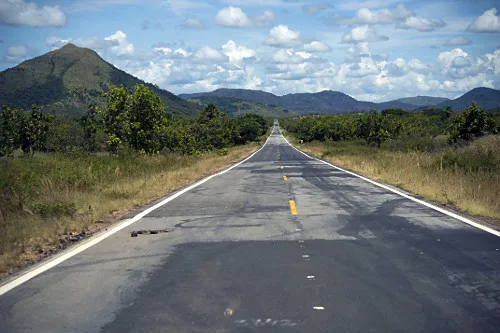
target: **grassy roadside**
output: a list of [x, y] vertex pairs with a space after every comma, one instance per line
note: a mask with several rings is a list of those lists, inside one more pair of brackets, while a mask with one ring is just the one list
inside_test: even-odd
[[189, 156], [173, 154], [150, 156], [133, 153], [120, 156], [92, 155], [36, 154], [30, 157], [0, 158], [0, 277], [7, 275], [18, 268], [39, 260], [67, 246], [80, 238], [86, 237], [106, 227], [131, 210], [225, 168], [246, 157], [259, 148], [260, 144], [252, 143], [228, 149], [227, 155], [212, 153], [199, 156]]
[[419, 152], [404, 152], [394, 151], [368, 146], [359, 142], [315, 142], [300, 144], [289, 133], [286, 138], [298, 148], [311, 155], [348, 169], [373, 179], [397, 186], [417, 195], [469, 214], [481, 217], [490, 224], [500, 228], [500, 154], [500, 136], [491, 136], [482, 138], [463, 148], [451, 149], [429, 153]]

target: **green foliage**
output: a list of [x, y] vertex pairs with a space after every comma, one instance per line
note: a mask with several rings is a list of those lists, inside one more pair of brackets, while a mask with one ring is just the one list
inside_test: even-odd
[[375, 110], [373, 110], [360, 116], [358, 120], [358, 137], [363, 139], [370, 144], [375, 144], [378, 148], [384, 142], [399, 135], [402, 127], [400, 123], [389, 116], [390, 114], [379, 113]]
[[469, 142], [476, 138], [483, 136], [485, 134], [487, 122], [487, 119], [485, 111], [481, 109], [474, 103], [462, 113], [456, 116], [453, 120], [451, 128], [451, 141], [456, 142]]
[[50, 124], [52, 117], [41, 113], [39, 107], [33, 106], [31, 112], [26, 112], [21, 109], [15, 109], [5, 106], [1, 109], [0, 118], [0, 156], [4, 156], [10, 154], [15, 150], [20, 148], [25, 153], [34, 153], [35, 150], [44, 150]]
[[83, 148], [90, 152], [94, 152], [98, 151], [99, 147], [98, 136], [99, 125], [98, 114], [99, 111], [96, 105], [90, 103], [87, 115], [84, 116], [79, 120], [83, 130]]

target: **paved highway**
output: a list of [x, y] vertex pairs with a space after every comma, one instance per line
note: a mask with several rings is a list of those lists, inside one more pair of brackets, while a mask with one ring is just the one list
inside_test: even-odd
[[[276, 128], [266, 145], [250, 159], [228, 172], [207, 181], [160, 207], [147, 213], [143, 218], [93, 246], [0, 296], [0, 332], [177, 332], [441, 332], [500, 332], [500, 238], [303, 155], [288, 144]], [[173, 230], [166, 233], [130, 235], [136, 230]]]

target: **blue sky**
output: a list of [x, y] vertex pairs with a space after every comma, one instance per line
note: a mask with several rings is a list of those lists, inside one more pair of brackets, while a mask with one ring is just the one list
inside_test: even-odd
[[288, 93], [333, 90], [341, 91], [361, 100], [384, 101], [396, 98], [419, 95], [441, 96], [454, 98], [475, 87], [483, 86], [500, 89], [500, 4], [493, 0], [428, 0], [415, 1], [371, 0], [351, 1], [249, 0], [102, 0], [59, 1], [0, 0], [0, 71], [12, 67], [25, 60], [60, 47], [69, 42], [96, 50], [105, 60], [138, 77], [177, 94], [212, 90], [223, 87], [265, 90], [280, 95]]

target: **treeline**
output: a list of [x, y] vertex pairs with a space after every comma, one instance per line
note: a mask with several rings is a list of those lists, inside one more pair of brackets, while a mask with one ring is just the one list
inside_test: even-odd
[[107, 151], [113, 153], [130, 150], [148, 154], [156, 154], [163, 151], [168, 151], [191, 155], [216, 150], [224, 153], [229, 147], [257, 140], [261, 136], [265, 134], [270, 125], [270, 121], [259, 115], [249, 114], [233, 118], [217, 110], [214, 105], [209, 105], [194, 119], [172, 119], [159, 96], [143, 85], [136, 85], [132, 91], [122, 86], [113, 88], [105, 94], [108, 106], [102, 110], [90, 104], [87, 115], [78, 120], [58, 118], [44, 114], [36, 107], [29, 111], [4, 106], [0, 113], [0, 156], [6, 156], [20, 149], [25, 153], [32, 153], [36, 151], [55, 152], [96, 152]]
[[[462, 113], [453, 113], [450, 108], [444, 109], [429, 108], [421, 112], [407, 112], [401, 109], [389, 109], [378, 112], [374, 110], [363, 114], [350, 114], [319, 116], [307, 116], [287, 119], [280, 122], [287, 131], [295, 134], [298, 139], [305, 142], [316, 141], [342, 141], [363, 140], [368, 144], [379, 147], [384, 144], [400, 149], [432, 150], [435, 144], [442, 144], [443, 139], [446, 135], [446, 143], [465, 143], [487, 134], [500, 134], [500, 114], [488, 114], [474, 103]], [[436, 143], [436, 138], [442, 142]]]

